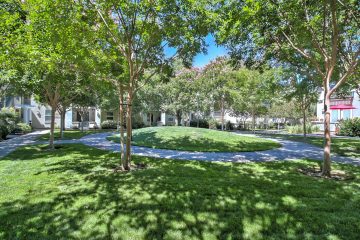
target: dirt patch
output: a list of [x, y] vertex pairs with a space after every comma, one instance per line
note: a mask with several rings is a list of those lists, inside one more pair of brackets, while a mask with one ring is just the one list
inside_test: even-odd
[[320, 167], [314, 167], [303, 168], [299, 168], [298, 171], [299, 172], [305, 175], [313, 177], [330, 179], [340, 181], [352, 180], [356, 177], [355, 176], [342, 170], [332, 170], [331, 173], [331, 177], [322, 176], [322, 171]]
[[138, 170], [142, 170], [146, 169], [150, 167], [148, 164], [144, 163], [135, 163], [130, 165], [130, 170], [126, 170], [121, 166], [116, 166], [113, 170], [113, 172], [129, 172]]

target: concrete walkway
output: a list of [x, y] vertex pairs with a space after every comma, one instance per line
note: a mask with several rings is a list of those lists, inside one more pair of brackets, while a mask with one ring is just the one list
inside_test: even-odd
[[[278, 161], [283, 161], [308, 158], [306, 159], [323, 160], [323, 151], [321, 148], [305, 143], [286, 140], [273, 139], [269, 137], [265, 138], [282, 143], [282, 147], [276, 149], [264, 151], [250, 152], [195, 152], [171, 150], [159, 149], [155, 149], [146, 147], [132, 146], [132, 154], [136, 155], [169, 159], [192, 160], [209, 161], [238, 162], [255, 162]], [[79, 143], [100, 149], [117, 152], [120, 152], [120, 144], [109, 141], [106, 138], [114, 133], [108, 132], [88, 135], [80, 139], [74, 140], [57, 140], [55, 144]], [[18, 147], [30, 144], [47, 143], [47, 141], [36, 141], [37, 137], [48, 132], [48, 130], [43, 131], [38, 131], [2, 142], [0, 142], [0, 158], [3, 157], [13, 151]], [[360, 159], [340, 156], [332, 153], [332, 161], [343, 163], [347, 163], [360, 166]], [[248, 136], [260, 137], [256, 135], [245, 134]]]
[[[308, 158], [308, 159], [321, 160], [323, 159], [323, 150], [320, 148], [309, 144], [285, 140], [271, 139], [282, 144], [282, 147], [276, 149], [264, 151], [250, 152], [196, 152], [182, 151], [158, 149], [154, 149], [146, 147], [132, 146], [132, 153], [136, 155], [153, 157], [171, 159], [194, 160], [213, 161], [236, 162], [258, 162], [301, 159]], [[117, 152], [120, 152], [120, 144], [106, 140], [106, 137], [114, 133], [99, 133], [97, 134], [88, 135], [80, 139], [80, 142], [86, 145], [101, 149]], [[343, 163], [348, 163], [360, 166], [360, 159], [357, 159], [348, 157], [344, 157], [333, 154], [332, 157], [332, 161]]]
[[36, 139], [40, 136], [49, 132], [49, 130], [45, 130], [41, 131], [37, 131], [24, 135], [17, 137], [4, 141], [0, 142], [0, 158], [4, 157], [5, 156], [15, 150], [16, 148], [30, 144], [32, 144], [36, 143]]

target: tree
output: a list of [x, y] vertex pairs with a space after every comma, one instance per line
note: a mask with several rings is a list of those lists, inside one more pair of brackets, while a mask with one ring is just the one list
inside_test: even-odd
[[[119, 1], [112, 0], [90, 1], [89, 9], [93, 10], [97, 13], [98, 17], [96, 21], [100, 31], [106, 32], [107, 36], [106, 40], [110, 46], [115, 46], [126, 64], [126, 71], [128, 75], [126, 110], [127, 116], [126, 120], [127, 132], [127, 136], [132, 135], [132, 104], [137, 91], [150, 80], [155, 74], [163, 71], [169, 68], [169, 63], [175, 55], [189, 63], [196, 52], [203, 51], [204, 39], [208, 32], [207, 26], [209, 22], [205, 10], [202, 6], [203, 2], [196, 2], [184, 0], [180, 1], [155, 2], [150, 0], [146, 1]], [[126, 158], [124, 164], [124, 169], [129, 171], [131, 158], [131, 140], [128, 136], [126, 142]], [[176, 48], [176, 53], [172, 57], [167, 57], [164, 52], [166, 47], [171, 47]]]
[[[12, 64], [18, 71], [19, 78], [12, 83], [20, 88], [29, 89], [44, 103], [51, 107], [51, 122], [49, 147], [54, 150], [54, 137], [55, 113], [62, 95], [69, 90], [69, 75], [73, 74], [84, 66], [84, 63], [89, 61], [87, 57], [91, 51], [87, 36], [89, 24], [83, 20], [82, 10], [70, 0], [61, 1], [59, 0], [52, 1], [32, 0], [27, 1], [17, 2], [17, 6], [26, 13], [24, 22], [27, 24], [20, 25], [18, 30], [11, 33], [5, 36], [5, 42], [12, 46], [12, 50], [7, 52], [8, 64]], [[22, 34], [16, 34], [19, 30]]]
[[330, 96], [357, 71], [360, 49], [359, 39], [358, 2], [350, 0], [340, 1], [333, 0], [313, 1], [294, 1], [290, 0], [282, 1], [275, 0], [271, 1], [263, 0], [243, 2], [239, 4], [235, 2], [221, 6], [218, 10], [222, 16], [217, 17], [219, 29], [218, 40], [228, 45], [231, 51], [231, 56], [236, 59], [243, 59], [248, 65], [259, 66], [260, 62], [266, 61], [282, 63], [286, 62], [296, 66], [300, 63], [305, 65], [310, 72], [316, 72], [325, 91], [324, 104], [325, 117], [324, 124], [324, 136], [325, 140], [324, 151], [324, 160], [322, 168], [322, 176], [331, 176], [330, 145], [331, 141], [330, 134]]
[[203, 80], [201, 86], [199, 86], [199, 90], [200, 88], [203, 93], [205, 89], [205, 95], [207, 99], [210, 95], [211, 101], [211, 107], [214, 108], [216, 104], [220, 110], [221, 114], [221, 130], [224, 130], [224, 124], [225, 126], [224, 118], [226, 113], [226, 109], [230, 109], [229, 104], [230, 98], [228, 86], [229, 78], [233, 78], [233, 74], [231, 72], [232, 68], [229, 64], [229, 59], [225, 57], [217, 57], [216, 59], [205, 66], [202, 74]]
[[256, 124], [256, 117], [266, 114], [271, 104], [272, 98], [273, 93], [274, 95], [274, 84], [276, 77], [275, 71], [265, 71], [264, 73], [260, 73], [259, 71], [242, 68], [232, 72], [232, 77], [229, 78], [230, 82], [228, 83], [231, 99], [231, 103], [230, 108], [233, 113], [239, 112], [240, 113], [248, 113], [252, 118], [252, 129], [255, 130]]
[[307, 131], [306, 125], [307, 121], [307, 114], [311, 105], [316, 103], [318, 99], [318, 91], [319, 89], [317, 83], [313, 81], [314, 77], [310, 78], [296, 74], [290, 74], [292, 75], [285, 84], [284, 88], [285, 92], [285, 98], [289, 100], [293, 99], [298, 111], [300, 111], [302, 115], [303, 131], [303, 135], [306, 139]]

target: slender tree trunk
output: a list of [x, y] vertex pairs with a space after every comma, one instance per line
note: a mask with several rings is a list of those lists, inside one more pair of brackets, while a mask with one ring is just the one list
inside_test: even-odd
[[152, 114], [150, 111], [149, 116], [149, 124], [151, 128], [152, 125]]
[[127, 110], [126, 129], [127, 134], [126, 141], [126, 155], [124, 165], [124, 169], [126, 170], [130, 170], [131, 156], [131, 148], [132, 124], [132, 98], [131, 89], [129, 89], [127, 104]]
[[303, 137], [306, 138], [307, 136], [306, 121], [306, 110], [307, 109], [303, 108]]
[[50, 132], [49, 147], [52, 151], [54, 148], [54, 135], [55, 123], [55, 119], [56, 105], [51, 107], [51, 117]]
[[255, 127], [256, 123], [255, 113], [253, 111], [252, 116], [252, 127], [253, 131], [255, 131]]
[[322, 171], [322, 175], [330, 177], [331, 175], [331, 154], [330, 156], [331, 150], [331, 144], [330, 125], [330, 114], [331, 116], [330, 109], [330, 97], [329, 92], [325, 90], [324, 108], [325, 112], [324, 123], [324, 136], [325, 140], [324, 149], [324, 158]]
[[123, 91], [122, 87], [120, 87], [119, 94], [119, 104], [120, 102], [119, 109], [119, 115], [120, 133], [120, 161], [122, 165], [122, 166], [124, 170], [126, 166], [125, 163], [125, 157], [124, 138], [124, 106], [123, 95]]
[[82, 133], [84, 129], [83, 128], [83, 123], [84, 109], [82, 109], [81, 112], [80, 116], [81, 124], [81, 131]]
[[181, 111], [177, 110], [176, 112], [177, 122], [177, 126], [181, 126], [181, 122], [182, 116], [181, 115]]
[[221, 102], [221, 130], [224, 131], [224, 114], [225, 116], [224, 111], [224, 100], [222, 97]]
[[66, 109], [64, 106], [63, 108], [60, 112], [61, 116], [61, 121], [60, 132], [60, 136], [62, 140], [64, 137], [65, 125], [65, 121]]

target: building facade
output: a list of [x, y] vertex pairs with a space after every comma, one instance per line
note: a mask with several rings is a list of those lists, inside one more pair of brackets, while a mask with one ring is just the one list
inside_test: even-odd
[[[35, 129], [43, 129], [50, 128], [51, 118], [51, 108], [46, 105], [37, 103], [33, 97], [19, 96], [6, 96], [0, 100], [0, 108], [14, 108], [17, 113], [19, 114], [21, 121], [30, 125]], [[65, 118], [65, 128], [69, 129], [80, 128], [81, 120], [81, 115], [83, 116], [83, 120], [85, 128], [99, 128], [101, 121], [101, 110], [94, 107], [90, 107], [85, 109], [70, 108], [66, 113]], [[56, 111], [55, 116], [55, 126], [60, 128], [61, 122], [61, 117], [58, 111]]]
[[[360, 98], [358, 93], [354, 89], [345, 96], [341, 96], [334, 95], [331, 99], [330, 107], [331, 121], [331, 131], [335, 131], [336, 126], [340, 120], [351, 119], [356, 117], [360, 117]], [[317, 119], [313, 122], [319, 126], [321, 130], [324, 130], [324, 90], [319, 96], [317, 104]]]

